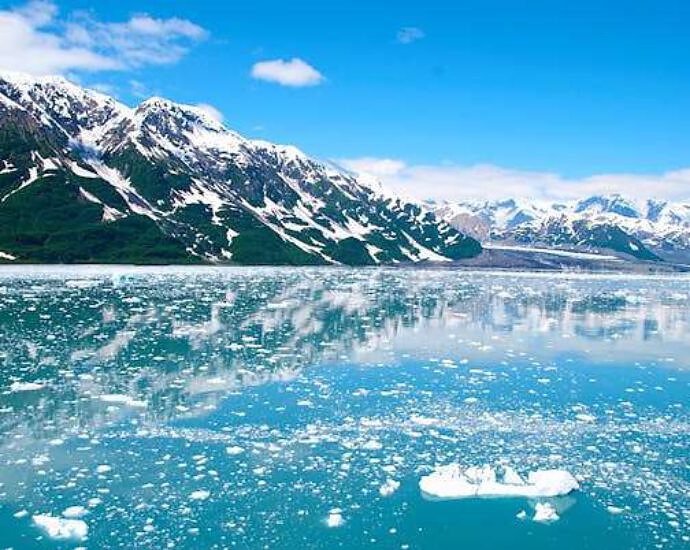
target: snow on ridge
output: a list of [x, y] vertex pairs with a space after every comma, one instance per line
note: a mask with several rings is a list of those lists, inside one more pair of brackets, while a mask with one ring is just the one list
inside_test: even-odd
[[[43, 170], [64, 166], [78, 177], [103, 179], [121, 195], [129, 208], [126, 214], [110, 208], [86, 189], [80, 188], [80, 194], [86, 200], [104, 205], [104, 221], [112, 221], [131, 212], [160, 221], [186, 204], [201, 203], [211, 207], [213, 224], [223, 224], [218, 214], [221, 207], [236, 205], [249, 211], [286, 241], [331, 263], [336, 263], [324, 250], [322, 242], [298, 234], [305, 228], [313, 228], [331, 242], [353, 237], [366, 244], [369, 233], [384, 230], [371, 217], [355, 213], [347, 203], [364, 204], [382, 215], [384, 220], [401, 219], [414, 228], [400, 237], [410, 259], [444, 261], [448, 259], [415, 240], [416, 229], [431, 223], [430, 209], [415, 200], [392, 193], [378, 182], [310, 157], [295, 146], [248, 139], [229, 129], [200, 107], [178, 103], [161, 97], [151, 97], [134, 108], [129, 108], [103, 94], [82, 88], [61, 77], [36, 77], [25, 75], [11, 75], [0, 81], [0, 91], [5, 85], [35, 119], [66, 136], [69, 147], [81, 157], [79, 164], [59, 151], [62, 161], [44, 160]], [[131, 147], [151, 162], [164, 162], [170, 173], [182, 173], [193, 182], [191, 189], [173, 189], [171, 195], [172, 211], [164, 200], [151, 204], [137, 190], [134, 183], [105, 162], [123, 147]], [[253, 207], [255, 196], [246, 201], [235, 187], [241, 184], [228, 177], [230, 165], [247, 170], [245, 177], [249, 179], [254, 171], [269, 171], [277, 188], [270, 194], [276, 202], [264, 197], [265, 207]], [[326, 208], [333, 203], [342, 208], [342, 216], [329, 215]], [[440, 223], [438, 228], [450, 231], [450, 226]], [[38, 174], [33, 174], [24, 185], [29, 185]]]
[[633, 199], [617, 194], [591, 196], [582, 199], [547, 203], [522, 199], [511, 199], [487, 201], [465, 201], [458, 203], [443, 203], [434, 205], [437, 215], [460, 230], [468, 232], [486, 243], [509, 240], [515, 231], [524, 229], [538, 236], [548, 237], [553, 228], [563, 227], [572, 231], [578, 223], [593, 228], [609, 225], [617, 227], [651, 248], [667, 245], [675, 246], [681, 250], [690, 246], [690, 203], [665, 201]]

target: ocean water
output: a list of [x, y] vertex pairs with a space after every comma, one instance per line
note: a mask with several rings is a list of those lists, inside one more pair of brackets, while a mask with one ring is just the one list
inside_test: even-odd
[[[596, 549], [690, 548], [690, 278], [571, 274], [514, 274], [441, 270], [2, 267], [0, 281], [0, 548], [181, 549], [229, 548]], [[462, 466], [511, 466], [522, 476], [539, 469], [565, 469], [577, 478], [580, 488], [566, 496], [551, 498], [472, 498], [442, 501], [421, 493], [418, 481], [439, 466], [457, 463]], [[534, 522], [535, 506], [547, 503], [558, 513], [558, 521]]]

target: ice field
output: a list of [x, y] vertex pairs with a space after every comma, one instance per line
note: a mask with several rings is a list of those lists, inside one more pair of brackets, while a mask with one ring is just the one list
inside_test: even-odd
[[433, 549], [446, 548], [615, 549], [690, 548], [690, 277], [467, 272], [441, 269], [13, 267], [0, 271], [0, 548], [290, 549], [363, 548]]

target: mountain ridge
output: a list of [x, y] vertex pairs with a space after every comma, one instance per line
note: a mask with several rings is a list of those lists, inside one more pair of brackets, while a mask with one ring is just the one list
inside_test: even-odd
[[690, 262], [690, 202], [660, 200], [651, 198], [635, 200], [616, 193], [558, 202], [511, 199], [434, 204], [433, 208], [437, 215], [458, 229], [485, 243], [538, 246], [587, 251], [613, 251], [625, 257], [647, 261]]
[[84, 262], [292, 264], [338, 264], [361, 265], [454, 261], [481, 253], [481, 245], [438, 218], [422, 204], [394, 196], [366, 179], [310, 158], [295, 147], [244, 138], [205, 113], [202, 109], [153, 96], [132, 109], [101, 93], [84, 89], [60, 77], [31, 77], [0, 72], [0, 251], [5, 261]]

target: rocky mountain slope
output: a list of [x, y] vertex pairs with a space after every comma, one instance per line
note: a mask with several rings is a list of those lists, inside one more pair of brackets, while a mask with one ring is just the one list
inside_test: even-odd
[[593, 196], [582, 200], [563, 203], [544, 203], [511, 199], [489, 202], [470, 202], [434, 205], [436, 214], [458, 229], [491, 246], [496, 244], [576, 250], [607, 254], [613, 252], [625, 259], [690, 263], [690, 204], [651, 200], [636, 201], [617, 195], [605, 196]]
[[418, 262], [447, 262], [480, 254], [480, 244], [439, 219], [426, 206], [388, 194], [378, 185], [306, 156], [296, 148], [243, 138], [195, 107], [177, 104], [161, 98], [151, 98], [133, 109], [99, 93], [84, 89], [56, 76], [37, 78], [0, 72], [0, 261], [32, 262], [213, 263], [266, 264], [342, 264], [359, 265]]

